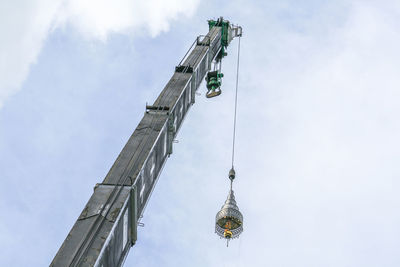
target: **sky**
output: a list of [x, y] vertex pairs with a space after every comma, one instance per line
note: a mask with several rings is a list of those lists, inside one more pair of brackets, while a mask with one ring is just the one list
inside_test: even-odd
[[143, 115], [145, 104], [153, 102], [173, 74], [174, 69], [196, 37], [208, 31], [207, 20], [221, 16], [242, 27], [235, 168], [237, 176], [234, 187], [237, 203], [244, 217], [244, 233], [227, 247], [214, 232], [215, 215], [225, 201], [229, 188], [228, 172], [230, 168], [236, 67], [237, 39], [232, 42], [223, 63], [224, 76], [221, 97], [205, 99], [206, 87], [202, 85], [178, 135], [178, 140], [145, 210], [136, 245], [131, 249], [124, 266], [172, 266], [373, 267], [400, 266], [400, 193], [400, 140], [399, 72], [400, 52], [400, 4], [396, 1], [337, 1], [296, 0], [268, 1], [150, 0], [146, 1], [118, 0], [112, 2], [87, 0], [27, 0], [9, 1], [1, 0], [0, 6], [0, 209], [3, 215], [0, 221], [0, 262], [2, 266], [48, 266], [92, 194], [95, 183], [101, 182]]

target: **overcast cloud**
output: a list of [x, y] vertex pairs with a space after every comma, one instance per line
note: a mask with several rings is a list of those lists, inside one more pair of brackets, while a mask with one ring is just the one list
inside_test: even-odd
[[198, 0], [183, 1], [179, 0], [168, 1], [156, 0], [143, 1], [121, 0], [110, 1], [100, 0], [17, 0], [15, 1], [1, 1], [0, 6], [0, 15], [1, 19], [0, 30], [1, 34], [0, 55], [0, 109], [9, 96], [18, 91], [29, 72], [30, 67], [36, 60], [48, 35], [59, 27], [73, 26], [86, 39], [96, 39], [105, 41], [109, 33], [119, 33], [132, 35], [141, 33], [153, 36], [168, 30], [170, 21], [180, 16], [184, 17], [192, 15], [198, 3]]

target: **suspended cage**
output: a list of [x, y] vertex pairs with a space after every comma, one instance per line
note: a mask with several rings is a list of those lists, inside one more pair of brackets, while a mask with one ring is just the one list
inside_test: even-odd
[[243, 217], [236, 203], [233, 190], [230, 190], [228, 197], [221, 209], [216, 216], [216, 220], [215, 231], [221, 238], [230, 239], [236, 238], [242, 233], [243, 229]]

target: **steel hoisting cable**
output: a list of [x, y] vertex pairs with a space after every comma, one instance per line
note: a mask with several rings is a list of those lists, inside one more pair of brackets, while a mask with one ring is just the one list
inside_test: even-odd
[[236, 83], [235, 101], [234, 116], [233, 138], [232, 145], [232, 169], [234, 169], [234, 160], [235, 146], [236, 130], [236, 126], [237, 108], [238, 88], [239, 71], [240, 55], [240, 44], [241, 36], [239, 36], [238, 46], [237, 63]]

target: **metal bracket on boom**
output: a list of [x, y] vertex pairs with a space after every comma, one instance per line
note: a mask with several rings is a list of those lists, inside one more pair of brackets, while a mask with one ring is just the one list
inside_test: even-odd
[[169, 114], [168, 124], [167, 127], [168, 127], [167, 134], [167, 151], [168, 155], [171, 155], [173, 151], [173, 146], [174, 134], [176, 131], [175, 122], [174, 124], [175, 119], [173, 114]]
[[138, 211], [137, 198], [137, 189], [136, 185], [133, 185], [130, 192], [131, 208], [131, 246], [132, 246], [136, 243], [137, 239], [137, 234], [138, 218], [137, 209]]
[[167, 114], [168, 116], [170, 108], [171, 107], [165, 106], [160, 106], [146, 105], [146, 113], [152, 113], [154, 114], [158, 112], [163, 112]]
[[193, 73], [193, 67], [189, 66], [180, 65], [175, 67], [175, 72], [186, 73]]

